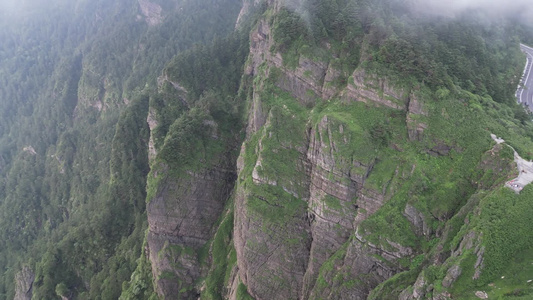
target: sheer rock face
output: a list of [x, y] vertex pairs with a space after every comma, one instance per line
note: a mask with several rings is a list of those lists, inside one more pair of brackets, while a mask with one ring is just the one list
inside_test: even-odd
[[372, 104], [381, 105], [396, 109], [405, 109], [407, 99], [404, 91], [395, 88], [390, 84], [388, 80], [367, 75], [365, 71], [357, 68], [352, 75], [353, 81], [349, 81], [347, 86], [342, 95], [344, 99], [359, 101]]
[[[247, 286], [250, 293], [258, 299], [278, 299], [285, 298], [302, 299], [356, 296], [363, 299], [373, 287], [394, 274], [398, 270], [383, 266], [382, 262], [372, 256], [378, 254], [392, 261], [413, 254], [410, 249], [395, 245], [397, 252], [389, 253], [374, 245], [370, 245], [364, 241], [350, 241], [350, 237], [359, 224], [370, 215], [377, 211], [385, 203], [385, 196], [379, 192], [363, 187], [366, 178], [372, 169], [372, 165], [353, 160], [348, 161], [336, 153], [335, 141], [331, 132], [333, 123], [325, 116], [317, 127], [309, 131], [309, 137], [300, 148], [307, 149], [296, 162], [295, 168], [305, 170], [303, 178], [299, 185], [305, 191], [296, 195], [305, 202], [305, 208], [300, 213], [289, 217], [280, 225], [265, 220], [264, 216], [249, 208], [249, 203], [254, 196], [253, 187], [242, 184], [237, 188], [236, 204], [235, 241], [240, 279]], [[357, 286], [352, 289], [337, 286], [332, 282], [332, 290], [326, 290], [316, 282], [322, 265], [343, 247], [347, 247], [345, 256], [338, 261], [338, 268], [354, 279], [369, 273], [376, 273], [366, 279], [364, 286]], [[253, 176], [252, 185], [263, 185], [282, 186], [286, 183], [265, 178], [257, 179], [254, 174], [244, 174], [244, 162], [240, 158], [241, 183], [249, 176]], [[332, 270], [324, 275], [326, 281], [333, 281], [337, 271]], [[259, 140], [257, 160], [261, 159], [262, 154], [266, 151]], [[265, 127], [273, 126], [267, 119]], [[241, 152], [241, 158], [247, 149], [243, 148]], [[289, 189], [283, 189], [289, 194]]]
[[428, 282], [422, 272], [418, 277], [412, 288], [407, 288], [400, 293], [399, 298], [401, 300], [411, 300], [426, 299], [426, 292], [428, 292], [429, 296], [432, 294], [432, 286], [427, 286]]
[[241, 281], [246, 285], [251, 295], [257, 299], [299, 299], [302, 288], [302, 283], [309, 257], [310, 238], [308, 224], [304, 213], [293, 217], [284, 224], [273, 224], [266, 222], [259, 216], [255, 214], [247, 208], [248, 194], [244, 188], [240, 188], [237, 193], [236, 202], [235, 244], [237, 252], [239, 273]]
[[[150, 108], [147, 117], [147, 122], [149, 126], [150, 132], [154, 132], [153, 131], [159, 124], [158, 120], [157, 119], [156, 113], [154, 109]], [[153, 135], [151, 133], [148, 145], [148, 155], [149, 161], [151, 161], [156, 157], [157, 153], [157, 152]]]
[[201, 272], [195, 251], [199, 250], [213, 235], [214, 225], [221, 213], [233, 186], [235, 175], [234, 171], [221, 168], [214, 168], [194, 173], [190, 173], [183, 178], [166, 180], [159, 188], [156, 196], [150, 202], [147, 207], [149, 229], [147, 237], [149, 252], [153, 275], [156, 280], [156, 287], [158, 294], [167, 298], [172, 298], [179, 294], [180, 299], [186, 299], [196, 296], [197, 291], [178, 292], [185, 287], [191, 287], [196, 279], [200, 276]]
[[[361, 239], [355, 238], [348, 242], [347, 248], [343, 255], [334, 261], [333, 268], [322, 273], [326, 284], [321, 286], [317, 284], [314, 290], [311, 292], [310, 299], [366, 299], [370, 291], [380, 283], [398, 272], [398, 269], [393, 268], [374, 257], [377, 255], [383, 256], [386, 252], [380, 248], [368, 243]], [[357, 283], [347, 285], [345, 280], [355, 280]], [[395, 253], [391, 256], [400, 255], [400, 253]]]
[[240, 28], [243, 22], [253, 9], [255, 7], [260, 4], [263, 0], [243, 0], [242, 3], [242, 7], [240, 11], [235, 24], [235, 28], [238, 29]]
[[[344, 141], [333, 138], [332, 131], [336, 126], [325, 116], [316, 128], [311, 131], [311, 138], [307, 156], [311, 165], [311, 172], [310, 197], [308, 207], [309, 214], [312, 221], [310, 226], [313, 239], [310, 255], [310, 262], [307, 269], [303, 294], [304, 298], [308, 298], [314, 287], [321, 265], [346, 242], [357, 225], [355, 216], [357, 216], [361, 198], [358, 197], [371, 165], [365, 165], [357, 161], [349, 161], [336, 153], [336, 143]], [[362, 175], [358, 175], [354, 170], [358, 168], [363, 170]]]
[[[313, 106], [318, 98], [328, 99], [336, 93], [335, 88], [330, 84], [340, 76], [340, 72], [327, 63], [317, 61], [301, 56], [295, 68], [290, 68], [284, 65], [282, 55], [278, 52], [271, 53], [271, 49], [274, 44], [271, 28], [267, 21], [260, 20], [257, 27], [251, 34], [250, 39], [250, 60], [245, 72], [249, 75], [269, 75], [273, 67], [281, 71], [277, 80], [277, 86], [282, 89], [288, 92], [306, 106]], [[267, 68], [261, 68], [261, 66], [267, 66]], [[266, 72], [265, 74], [261, 74], [261, 72]]]
[[428, 236], [431, 234], [431, 230], [427, 224], [426, 222], [423, 214], [410, 204], [407, 204], [403, 214], [407, 219], [413, 226], [415, 230], [415, 233], [420, 236]]
[[411, 141], [419, 141], [422, 139], [424, 131], [428, 127], [427, 124], [423, 119], [429, 115], [423, 104], [415, 95], [411, 95], [407, 106], [407, 119], [408, 136]]
[[15, 295], [14, 300], [30, 300], [32, 297], [33, 283], [35, 279], [35, 275], [29, 267], [25, 266], [20, 272], [16, 274], [15, 279], [15, 284], [16, 286], [15, 291]]
[[[258, 299], [299, 299], [302, 288], [302, 283], [309, 257], [309, 252], [311, 240], [307, 212], [301, 207], [293, 211], [294, 215], [286, 215], [285, 209], [278, 207], [274, 199], [267, 199], [255, 192], [253, 185], [267, 190], [271, 187], [283, 191], [282, 199], [292, 198], [293, 204], [302, 201], [297, 199], [309, 199], [308, 190], [309, 179], [308, 164], [304, 152], [305, 144], [295, 144], [291, 146], [297, 150], [298, 156], [294, 159], [291, 167], [302, 171], [302, 176], [289, 182], [279, 178], [270, 178], [265, 175], [260, 175], [257, 170], [261, 165], [262, 157], [268, 150], [263, 148], [263, 141], [270, 136], [263, 133], [256, 150], [258, 154], [256, 161], [247, 163], [254, 164], [254, 170], [249, 174], [245, 174], [243, 169], [239, 170], [241, 174], [236, 192], [235, 205], [235, 217], [234, 240], [238, 258], [237, 261], [240, 279], [247, 287], [251, 295]], [[263, 212], [252, 209], [249, 204], [252, 201], [264, 201], [276, 211], [273, 215], [265, 216]], [[272, 126], [271, 117], [270, 113], [264, 125], [266, 129]], [[241, 156], [246, 152], [246, 148], [242, 147]], [[245, 181], [249, 175], [253, 179]]]
[[[247, 141], [242, 146], [236, 165], [239, 177], [235, 186], [234, 234], [233, 240], [237, 256], [237, 266], [233, 268], [227, 285], [226, 298], [235, 299], [238, 283], [243, 283], [254, 299], [364, 299], [374, 287], [400, 270], [395, 260], [414, 254], [411, 249], [388, 241], [393, 250], [372, 244], [356, 233], [360, 224], [384, 205], [390, 196], [386, 192], [364, 185], [375, 164], [374, 159], [363, 159], [340, 150], [352, 139], [363, 138], [355, 135], [341, 122], [326, 115], [313, 123], [304, 117], [300, 119], [284, 106], [274, 107], [262, 98], [266, 79], [270, 78], [277, 87], [291, 95], [304, 109], [310, 109], [318, 102], [336, 97], [350, 101], [363, 101], [400, 110], [408, 110], [404, 92], [395, 90], [386, 81], [366, 78], [364, 72], [354, 73], [355, 83], [344, 88], [332, 84], [342, 75], [331, 64], [300, 57], [296, 66], [286, 66], [280, 53], [270, 51], [274, 43], [269, 22], [261, 19], [250, 36], [250, 53], [244, 74], [254, 77], [248, 112]], [[149, 225], [148, 246], [157, 292], [163, 297], [195, 298], [199, 291], [189, 290], [183, 293], [183, 288], [193, 286], [196, 279], [204, 275], [194, 253], [213, 236], [213, 224], [219, 216], [234, 184], [235, 173], [222, 163], [218, 166], [191, 173], [181, 178], [162, 180], [156, 194], [147, 207]], [[279, 141], [274, 145], [275, 135], [291, 129], [277, 123], [283, 117], [294, 118], [299, 135], [288, 142]], [[277, 169], [266, 172], [273, 160], [284, 158], [283, 167], [295, 171], [292, 177]], [[352, 285], [338, 279], [340, 273], [344, 278], [357, 281]], [[274, 11], [281, 2], [274, 1]], [[285, 154], [289, 152], [291, 157], [280, 157]], [[390, 263], [384, 263], [381, 257]]]
[[[298, 178], [291, 179], [268, 176], [260, 172], [268, 163], [263, 158], [278, 154], [276, 149], [264, 146], [272, 127], [277, 125], [271, 121], [272, 113], [261, 97], [264, 80], [254, 80], [253, 90], [248, 118], [247, 136], [259, 135], [257, 145], [244, 144], [237, 162], [239, 175], [236, 193], [234, 239], [237, 254], [238, 274], [240, 281], [246, 285], [249, 293], [257, 299], [364, 299], [375, 286], [400, 271], [400, 267], [394, 267], [396, 259], [413, 255], [412, 249], [390, 242], [395, 251], [387, 251], [364, 240], [362, 236], [355, 238], [354, 233], [363, 221], [378, 210], [390, 196], [366, 186], [365, 182], [372, 170], [375, 161], [358, 159], [339, 150], [350, 138], [348, 131], [342, 124], [325, 116], [313, 127], [308, 128], [303, 139], [285, 147], [295, 150], [295, 158], [289, 164], [289, 168], [298, 170]], [[250, 55], [245, 71], [249, 75], [266, 78], [276, 71], [275, 85], [292, 96], [304, 107], [312, 107], [321, 99], [329, 99], [337, 95], [349, 101], [363, 101], [400, 110], [407, 110], [407, 100], [403, 91], [396, 90], [383, 80], [365, 78], [364, 72], [356, 72], [354, 84], [342, 89], [332, 84], [341, 74], [329, 64], [301, 57], [294, 68], [285, 67], [281, 54], [269, 51], [274, 43], [268, 21], [262, 20], [251, 34]], [[284, 216], [282, 222], [269, 221], [262, 211], [252, 208], [254, 201], [264, 201], [266, 205], [279, 205], [255, 194], [256, 188], [267, 189], [272, 188], [282, 188], [284, 192], [302, 201], [303, 208]], [[340, 273], [346, 278], [355, 279], [360, 283], [349, 285], [337, 278]], [[247, 152], [255, 152], [254, 162], [247, 161]], [[332, 270], [322, 270], [325, 262], [333, 264]], [[387, 264], [378, 259], [378, 255], [389, 261]], [[254, 165], [251, 169], [245, 165]]]

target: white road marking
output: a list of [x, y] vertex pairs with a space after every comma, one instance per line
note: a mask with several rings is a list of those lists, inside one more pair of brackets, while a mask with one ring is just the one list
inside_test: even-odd
[[[529, 77], [531, 73], [531, 65], [528, 70], [528, 73], [524, 82], [522, 83], [524, 83], [524, 87], [522, 87], [522, 90], [520, 94], [520, 102], [522, 102], [522, 96], [524, 89], [525, 86], [528, 82]], [[528, 59], [528, 65], [530, 61], [529, 57], [530, 55], [528, 52], [527, 61]], [[526, 98], [526, 102], [527, 104], [527, 100]]]
[[[526, 55], [527, 62], [521, 80], [521, 84], [520, 84], [516, 93], [518, 103], [524, 103], [529, 106], [533, 107], [533, 93], [530, 93], [530, 91], [527, 92], [525, 102], [523, 100], [523, 93], [528, 84], [529, 77], [531, 73], [532, 66], [533, 60], [533, 56], [530, 51], [533, 51], [533, 48], [522, 44], [520, 44], [522, 51], [527, 54]], [[530, 101], [527, 97], [531, 94], [532, 99]], [[523, 80], [525, 74], [527, 70], [527, 74], [525, 80]]]
[[523, 44], [520, 44], [521, 46], [528, 49], [533, 51], [533, 48], [530, 47]]

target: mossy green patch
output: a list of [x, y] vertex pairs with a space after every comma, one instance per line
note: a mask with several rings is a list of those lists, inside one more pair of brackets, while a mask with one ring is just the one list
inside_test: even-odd
[[418, 273], [416, 270], [411, 270], [398, 273], [380, 284], [375, 288], [371, 291], [367, 299], [372, 300], [398, 299], [398, 295], [406, 288], [410, 285], [414, 283], [417, 277]]
[[254, 299], [248, 292], [247, 288], [243, 283], [239, 283], [238, 288], [236, 294], [236, 299], [239, 300], [254, 300]]
[[234, 218], [233, 207], [233, 201], [230, 201], [226, 206], [226, 212], [222, 215], [220, 223], [213, 239], [211, 242], [206, 244], [211, 256], [211, 267], [204, 281], [205, 287], [201, 294], [201, 299], [216, 300], [225, 298], [225, 288], [228, 284], [232, 270], [236, 264], [236, 252], [233, 243], [233, 222]]
[[285, 225], [287, 221], [301, 216], [305, 213], [307, 205], [306, 202], [294, 196], [286, 191], [281, 187], [267, 184], [263, 184], [257, 185], [253, 184], [248, 187], [249, 193], [247, 199], [247, 206], [257, 215], [262, 217], [263, 221], [272, 222], [281, 225]]

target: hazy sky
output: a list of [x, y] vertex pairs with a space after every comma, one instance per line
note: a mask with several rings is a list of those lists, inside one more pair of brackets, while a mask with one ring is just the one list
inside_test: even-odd
[[491, 16], [495, 17], [512, 16], [520, 19], [524, 23], [533, 24], [533, 0], [414, 0], [419, 10], [425, 11], [431, 13], [451, 16], [473, 9], [478, 9], [482, 10]]
[[[533, 0], [403, 0], [407, 3], [413, 4], [416, 10], [423, 11], [428, 13], [451, 16], [465, 11], [471, 9], [481, 9], [490, 15], [495, 17], [504, 16], [512, 16], [520, 19], [524, 23], [533, 25]], [[36, 3], [61, 2], [61, 0], [0, 0], [0, 12], [14, 14], [19, 10], [24, 8], [27, 4], [32, 3], [30, 7], [35, 5]], [[294, 9], [303, 0], [284, 0], [286, 5]]]
[[5, 11], [9, 10], [13, 10], [16, 6], [16, 3], [19, 1], [13, 0], [0, 0], [0, 10]]

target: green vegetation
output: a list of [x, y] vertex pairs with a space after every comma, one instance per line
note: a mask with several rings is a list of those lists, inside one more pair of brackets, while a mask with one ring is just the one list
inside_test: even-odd
[[[386, 249], [395, 250], [388, 241], [412, 248], [417, 253], [430, 252], [438, 243], [431, 237], [446, 229], [445, 251], [456, 249], [457, 243], [469, 231], [461, 227], [478, 203], [484, 216], [484, 203], [494, 203], [493, 198], [504, 199], [507, 209], [514, 194], [506, 190], [507, 196], [484, 191], [501, 185], [512, 172], [512, 153], [506, 147], [494, 155], [490, 132], [503, 137], [524, 157], [531, 158], [532, 141], [530, 116], [515, 104], [514, 92], [517, 84], [517, 76], [523, 67], [523, 56], [518, 49], [518, 34], [524, 34], [512, 23], [487, 23], [465, 14], [454, 19], [438, 18], [430, 22], [426, 16], [412, 12], [393, 1], [379, 1], [372, 4], [360, 3], [349, 21], [344, 10], [353, 9], [354, 1], [334, 1], [327, 4], [308, 1], [304, 5], [282, 11], [271, 20], [276, 46], [270, 50], [281, 52], [288, 71], [298, 67], [298, 57], [303, 56], [332, 63], [327, 57], [342, 57], [336, 70], [346, 70], [346, 79], [358, 67], [380, 78], [386, 77], [393, 86], [420, 100], [428, 116], [412, 116], [426, 127], [421, 140], [409, 141], [406, 134], [405, 116], [392, 110], [332, 99], [318, 102], [311, 110], [292, 109], [293, 119], [307, 119], [307, 126], [316, 131], [323, 144], [332, 148], [337, 163], [341, 168], [354, 159], [373, 166], [364, 187], [384, 194], [387, 202], [381, 209], [361, 224], [365, 239]], [[483, 239], [488, 250], [485, 255], [494, 261], [485, 265], [482, 277], [495, 278], [497, 269], [509, 262], [509, 254], [529, 249], [527, 227], [499, 214], [489, 218], [495, 227], [470, 225], [478, 231], [487, 233]], [[269, 123], [264, 131], [252, 136], [253, 150], [247, 149], [245, 161], [249, 158], [249, 151], [255, 151], [250, 162], [255, 165], [260, 150], [260, 158], [279, 153], [284, 165], [297, 166], [298, 153], [292, 156], [273, 147], [257, 150], [257, 141], [263, 142], [273, 129]], [[412, 226], [403, 215], [406, 203], [414, 206], [423, 216], [431, 236], [423, 238], [414, 234]], [[349, 36], [352, 43], [351, 47], [362, 60], [354, 63], [342, 55]], [[263, 172], [276, 164], [262, 161], [259, 175], [271, 180], [286, 172]], [[467, 270], [461, 278], [472, 278], [473, 271], [472, 258], [465, 253], [461, 263]], [[508, 221], [509, 228], [524, 228], [507, 235], [495, 235], [504, 219]], [[278, 98], [277, 107], [291, 108], [292, 99]], [[417, 273], [411, 273], [401, 284], [405, 287], [413, 283]], [[419, 253], [414, 270], [425, 267], [424, 258]], [[276, 78], [264, 82], [263, 89], [272, 91], [271, 85], [276, 85]], [[440, 270], [431, 280], [442, 280], [445, 273]], [[326, 197], [327, 206], [335, 207], [338, 202]], [[269, 109], [271, 119], [277, 112], [276, 107]], [[310, 15], [311, 27], [302, 26]], [[326, 128], [321, 129], [318, 124], [327, 119]], [[286, 187], [287, 181], [282, 179], [275, 182]], [[294, 128], [285, 121], [279, 127]], [[251, 175], [252, 168], [245, 167], [245, 174]], [[280, 197], [263, 198], [267, 203]], [[328, 41], [328, 50], [323, 49], [323, 41]], [[528, 218], [521, 215], [515, 217], [527, 222]], [[523, 206], [516, 210], [526, 213], [527, 209]], [[462, 289], [460, 278], [456, 292]], [[277, 137], [277, 142], [283, 146], [284, 141]], [[343, 27], [351, 20], [351, 27]], [[279, 77], [280, 71], [271, 69]], [[395, 293], [403, 291], [396, 286]]]
[[[410, 286], [422, 272], [435, 294], [449, 291], [454, 297], [473, 298], [473, 291], [483, 288], [492, 298], [531, 298], [533, 231], [531, 185], [517, 195], [501, 185], [515, 173], [510, 148], [495, 149], [490, 132], [504, 138], [522, 157], [533, 160], [533, 125], [530, 115], [515, 103], [514, 93], [525, 61], [518, 41], [533, 41], [530, 32], [511, 21], [489, 22], [482, 16], [463, 14], [454, 18], [426, 16], [405, 6], [405, 1], [379, 0], [292, 1], [278, 10], [261, 4], [236, 30], [235, 23], [242, 2], [231, 0], [157, 0], [152, 3], [156, 15], [148, 21], [138, 1], [78, 0], [74, 1], [24, 1], [16, 18], [0, 11], [0, 202], [0, 300], [14, 299], [16, 274], [26, 266], [34, 272], [33, 297], [37, 299], [156, 299], [150, 261], [143, 250], [147, 227], [146, 205], [174, 180], [185, 179], [215, 167], [234, 172], [241, 142], [245, 146], [242, 169], [236, 186], [243, 194], [250, 219], [261, 220], [263, 231], [282, 230], [309, 216], [309, 150], [311, 137], [332, 165], [328, 179], [349, 185], [384, 205], [358, 225], [363, 240], [393, 253], [401, 246], [413, 250], [411, 255], [392, 262], [374, 253], [372, 257], [399, 272], [376, 288], [369, 299], [393, 298]], [[201, 263], [200, 276], [192, 286], [185, 286], [177, 274], [165, 270], [160, 277], [180, 282], [181, 294], [197, 289], [202, 299], [223, 299], [238, 258], [233, 243], [234, 203], [230, 199], [207, 244], [193, 248], [167, 243], [161, 255], [190, 258]], [[353, 278], [343, 263], [353, 236], [321, 265], [316, 283], [319, 292], [332, 286], [348, 290], [360, 285], [370, 289], [364, 276]], [[283, 62], [275, 66], [265, 61], [250, 74], [250, 32], [258, 18], [264, 18], [272, 33], [271, 55], [281, 54]], [[371, 103], [371, 98], [349, 99], [342, 90], [355, 87], [357, 74], [364, 74], [368, 91], [406, 108], [394, 109]], [[351, 221], [351, 207], [364, 214], [357, 197], [344, 201], [327, 194], [322, 200], [327, 210]], [[253, 100], [266, 124], [245, 138], [246, 116]], [[464, 272], [449, 289], [441, 285], [449, 267], [459, 264]], [[423, 232], [408, 220], [406, 205], [412, 206], [425, 226]], [[481, 278], [473, 280], [478, 252], [484, 246]], [[309, 237], [303, 236], [284, 235], [280, 242], [295, 246]], [[289, 80], [312, 82], [317, 72], [323, 75], [313, 83], [315, 89], [301, 88]], [[461, 249], [465, 237], [472, 232], [479, 238], [470, 249]], [[236, 299], [252, 299], [245, 284], [239, 282]], [[324, 99], [315, 90], [333, 88], [332, 98]], [[414, 139], [409, 133], [419, 125], [424, 130]], [[418, 100], [421, 112], [410, 112], [412, 102]], [[397, 100], [388, 90], [398, 92]]]
[[[14, 276], [25, 265], [35, 272], [34, 297], [41, 299], [56, 299], [60, 294], [75, 299], [118, 299], [124, 287], [124, 299], [148, 299], [153, 292], [150, 266], [141, 253], [147, 219], [145, 211], [146, 177], [149, 170], [147, 152], [149, 132], [146, 122], [149, 104], [156, 93], [156, 79], [174, 56], [198, 43], [212, 42], [214, 38], [232, 32], [241, 5], [235, 1], [216, 1], [221, 6], [195, 1], [156, 1], [163, 9], [162, 24], [148, 27], [137, 1], [92, 1], [78, 0], [67, 2], [55, 1], [42, 5], [36, 1], [20, 4], [17, 18], [1, 18], [0, 69], [0, 146], [1, 166], [0, 175], [5, 183], [0, 189], [0, 269], [4, 270], [0, 276], [0, 299], [14, 299]], [[240, 69], [228, 70], [240, 79]], [[169, 127], [178, 116], [168, 116]], [[131, 283], [123, 287], [123, 283], [132, 279]], [[247, 44], [238, 40], [237, 45]]]
[[[202, 299], [223, 299], [226, 291], [224, 290], [228, 283], [232, 271], [236, 265], [236, 253], [232, 243], [233, 219], [234, 221], [233, 210], [231, 209], [226, 212], [214, 238], [210, 246], [210, 254], [212, 261], [210, 264], [211, 268], [204, 282], [206, 287], [201, 296]], [[232, 207], [233, 203], [231, 200], [228, 206]]]
[[254, 298], [250, 296], [245, 285], [243, 283], [239, 283], [236, 295], [236, 299], [239, 300], [253, 300]]

